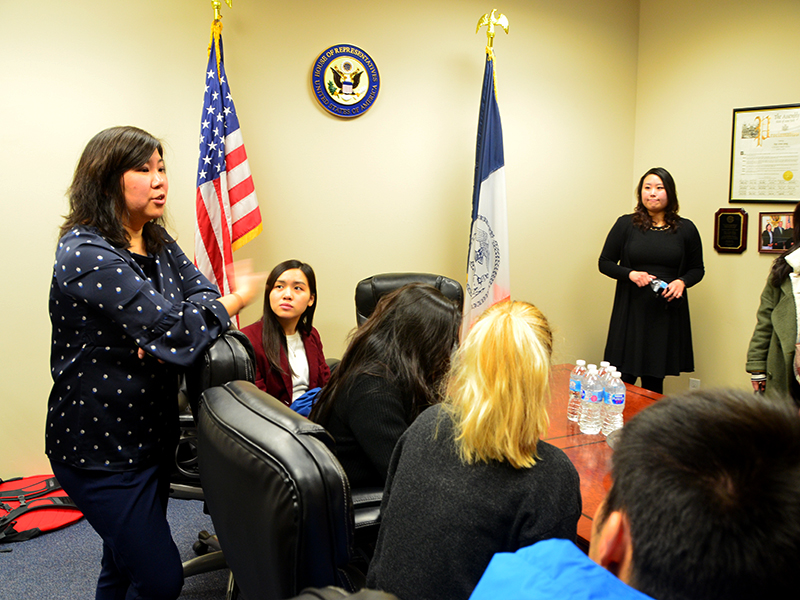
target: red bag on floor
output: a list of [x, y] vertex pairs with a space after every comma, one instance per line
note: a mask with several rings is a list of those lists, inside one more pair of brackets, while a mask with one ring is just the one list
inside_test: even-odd
[[17, 478], [5, 481], [0, 480], [0, 543], [23, 541], [33, 538], [43, 533], [64, 527], [80, 520], [84, 516], [63, 490], [53, 475], [38, 475], [22, 478]]

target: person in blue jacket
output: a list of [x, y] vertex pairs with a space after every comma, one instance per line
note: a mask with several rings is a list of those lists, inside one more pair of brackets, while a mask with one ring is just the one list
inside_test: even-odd
[[756, 395], [744, 391], [718, 390], [697, 392], [661, 400], [632, 419], [623, 429], [613, 456], [612, 487], [595, 515], [588, 557], [568, 540], [546, 540], [510, 553], [495, 554], [474, 591], [470, 600], [532, 599], [585, 600], [603, 598], [630, 600], [742, 600], [795, 597], [800, 585], [800, 424], [795, 404], [785, 397]]
[[183, 583], [181, 562], [166, 519], [170, 475], [178, 433], [178, 386], [180, 373], [230, 326], [230, 318], [259, 295], [266, 276], [252, 273], [248, 265], [238, 263], [235, 291], [224, 296], [195, 266], [162, 226], [168, 189], [161, 142], [148, 133], [135, 127], [111, 127], [92, 137], [81, 155], [69, 191], [69, 212], [60, 230], [50, 292], [49, 307], [52, 326], [51, 369], [53, 384], [48, 404], [45, 447], [54, 475], [103, 540], [103, 553], [96, 600], [177, 599]]

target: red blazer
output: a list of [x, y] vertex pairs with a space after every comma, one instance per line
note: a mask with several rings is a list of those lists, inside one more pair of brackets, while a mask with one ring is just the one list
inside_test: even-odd
[[[256, 383], [257, 387], [278, 399], [288, 406], [292, 403], [292, 387], [291, 375], [287, 356], [284, 348], [280, 346], [280, 363], [284, 372], [280, 373], [269, 365], [262, 344], [262, 321], [260, 320], [242, 329], [254, 347], [256, 358]], [[322, 344], [318, 331], [313, 327], [309, 335], [301, 334], [309, 366], [309, 388], [322, 387], [327, 383], [330, 377], [330, 370], [325, 360]]]

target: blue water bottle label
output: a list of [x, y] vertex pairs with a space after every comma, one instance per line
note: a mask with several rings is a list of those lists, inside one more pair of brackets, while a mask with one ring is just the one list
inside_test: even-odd
[[623, 393], [616, 393], [611, 396], [611, 403], [615, 405], [623, 405], [625, 402], [625, 394]]
[[570, 392], [574, 393], [578, 393], [581, 391], [581, 387], [580, 380], [574, 379], [570, 379], [569, 384], [569, 388]]

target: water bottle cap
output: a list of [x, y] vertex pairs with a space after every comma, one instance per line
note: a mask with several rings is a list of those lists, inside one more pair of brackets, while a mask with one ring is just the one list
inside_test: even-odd
[[598, 371], [596, 365], [590, 365], [588, 369], [589, 372], [592, 373], [597, 373]]
[[611, 364], [607, 361], [601, 361], [600, 363], [600, 367], [604, 368], [608, 368], [610, 365]]
[[586, 361], [581, 359], [580, 359], [576, 361], [576, 365], [584, 366], [586, 365]]
[[619, 371], [615, 371], [612, 373], [612, 377], [615, 378], [621, 378], [621, 374]]
[[589, 364], [587, 367], [589, 370], [594, 369], [596, 370], [597, 369], [597, 365], [593, 364]]

